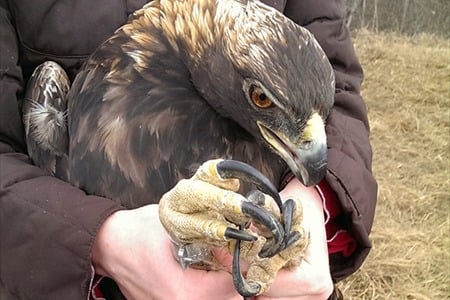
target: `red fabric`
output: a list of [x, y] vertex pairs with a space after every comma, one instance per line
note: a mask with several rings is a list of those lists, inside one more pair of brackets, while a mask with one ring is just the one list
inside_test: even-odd
[[97, 275], [96, 274], [93, 282], [92, 289], [89, 294], [90, 296], [89, 300], [100, 300], [105, 299], [103, 294], [100, 288], [100, 284], [99, 284], [103, 278], [102, 276]]
[[[323, 203], [325, 218], [325, 223], [327, 239], [328, 253], [333, 254], [339, 253], [346, 257], [348, 257], [353, 254], [357, 247], [357, 243], [347, 230], [343, 229], [342, 225], [337, 221], [339, 216], [343, 213], [340, 203], [335, 193], [326, 181], [327, 180], [322, 180], [316, 187], [316, 189], [319, 193], [322, 199]], [[282, 188], [286, 186], [289, 181], [296, 177], [291, 173], [285, 177], [282, 183]]]
[[347, 230], [343, 229], [341, 225], [337, 222], [338, 218], [342, 213], [342, 208], [338, 200], [336, 195], [324, 179], [316, 188], [321, 196], [323, 202], [325, 217], [325, 223], [328, 248], [328, 253], [331, 254], [340, 253], [345, 257], [349, 257], [356, 250], [357, 244], [355, 239], [351, 236]]

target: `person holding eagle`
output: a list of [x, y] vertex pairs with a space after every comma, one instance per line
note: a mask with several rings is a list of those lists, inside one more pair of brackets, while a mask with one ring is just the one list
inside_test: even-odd
[[[362, 72], [343, 21], [344, 7], [342, 2], [314, 1], [154, 0], [142, 7], [146, 1], [96, 3], [96, 10], [82, 1], [71, 7], [62, 2], [38, 1], [32, 9], [19, 2], [1, 1], [1, 43], [0, 148], [1, 261], [0, 292], [5, 299], [99, 298], [114, 299], [239, 299], [242, 295], [259, 299], [326, 299], [333, 291], [333, 283], [343, 279], [360, 267], [370, 248], [369, 234], [373, 220], [376, 197], [376, 183], [371, 173], [371, 151], [366, 107], [359, 93]], [[185, 251], [195, 241], [230, 250], [212, 249], [214, 260], [221, 263], [208, 271], [190, 268], [184, 270], [174, 258], [174, 245]], [[240, 257], [248, 261], [246, 280], [240, 274]], [[271, 196], [279, 208], [272, 208], [261, 191]], [[247, 181], [257, 185], [260, 190], [252, 193]], [[199, 214], [198, 206], [207, 208]]]

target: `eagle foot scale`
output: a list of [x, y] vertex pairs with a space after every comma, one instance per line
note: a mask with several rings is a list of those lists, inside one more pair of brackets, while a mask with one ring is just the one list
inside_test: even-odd
[[[267, 178], [254, 168], [241, 162], [229, 160], [211, 160], [204, 163], [191, 178], [182, 180], [161, 198], [159, 209], [160, 220], [174, 243], [178, 248], [176, 255], [182, 266], [213, 270], [221, 269], [220, 263], [214, 258], [210, 249], [217, 247], [226, 249], [233, 257], [232, 274], [236, 289], [242, 296], [247, 297], [260, 294], [267, 290], [279, 269], [299, 264], [308, 244], [308, 235], [301, 225], [302, 213], [300, 201], [292, 199], [282, 202], [277, 191]], [[246, 197], [237, 193], [241, 181], [251, 182], [259, 188]], [[246, 278], [242, 274], [240, 264], [241, 259], [249, 263]], [[192, 256], [186, 255], [191, 251]]]

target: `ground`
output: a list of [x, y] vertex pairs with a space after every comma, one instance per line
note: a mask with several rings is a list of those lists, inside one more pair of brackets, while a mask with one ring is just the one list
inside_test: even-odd
[[348, 299], [450, 299], [450, 167], [449, 163], [450, 119], [450, 53], [449, 40], [426, 35], [413, 37], [406, 37], [394, 34], [376, 34], [366, 31], [355, 32], [355, 47], [365, 71], [365, 80], [362, 91], [367, 103], [372, 130], [371, 138], [374, 152], [374, 172], [379, 184], [379, 195], [375, 222], [372, 232], [373, 249], [361, 270], [343, 282], [338, 284]]

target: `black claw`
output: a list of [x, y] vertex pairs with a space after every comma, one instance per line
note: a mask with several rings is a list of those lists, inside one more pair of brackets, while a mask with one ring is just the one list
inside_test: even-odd
[[251, 202], [242, 202], [242, 210], [244, 214], [248, 216], [262, 224], [272, 232], [273, 237], [270, 244], [262, 249], [259, 255], [262, 257], [270, 257], [276, 254], [278, 249], [282, 246], [284, 240], [285, 234], [282, 224], [280, 223], [274, 215], [263, 208]]
[[296, 232], [291, 232], [292, 228], [293, 218], [295, 211], [295, 202], [291, 199], [287, 199], [283, 204], [282, 215], [283, 219], [284, 231], [284, 235], [282, 239], [282, 243], [267, 242], [261, 251], [260, 256], [263, 257], [270, 257], [277, 254], [299, 240], [301, 236], [299, 232], [295, 231]]
[[292, 199], [287, 199], [283, 204], [283, 218], [285, 234], [282, 250], [281, 248], [280, 251], [285, 249], [300, 239], [301, 235], [298, 231], [291, 232], [293, 220], [293, 216], [295, 212], [296, 206], [295, 201]]
[[[241, 272], [240, 265], [240, 240], [237, 240], [234, 251], [233, 258], [232, 275], [234, 284], [236, 289], [241, 296], [246, 297], [251, 297], [257, 295], [261, 290], [261, 286], [254, 282], [247, 282], [243, 276]], [[242, 226], [239, 227], [242, 229]]]
[[247, 241], [251, 242], [257, 240], [257, 237], [254, 236], [242, 230], [238, 230], [234, 228], [230, 227], [226, 227], [228, 228], [225, 231], [225, 237], [232, 239]]
[[283, 209], [282, 211], [284, 226], [285, 233], [286, 235], [290, 233], [292, 226], [292, 222], [293, 222], [292, 218], [295, 211], [295, 204], [294, 200], [290, 199], [287, 199], [283, 204]]
[[223, 160], [217, 164], [217, 168], [219, 175], [223, 178], [235, 178], [240, 179], [246, 182], [250, 182], [254, 184], [263, 192], [269, 195], [274, 199], [278, 206], [281, 212], [282, 210], [282, 202], [277, 190], [275, 186], [259, 171], [253, 167], [245, 163], [239, 161], [231, 160]]
[[297, 231], [291, 232], [292, 229], [293, 217], [296, 207], [295, 201], [293, 199], [289, 199], [284, 202], [283, 207], [283, 218], [285, 234], [283, 245], [283, 247], [278, 251], [281, 251], [285, 249], [297, 241], [301, 238], [301, 234]]
[[[253, 191], [248, 196], [249, 201], [243, 203], [242, 208], [243, 212], [248, 216], [256, 220], [269, 229], [273, 233], [273, 238], [269, 239], [263, 247], [259, 254], [260, 257], [271, 257], [277, 254], [299, 240], [301, 236], [299, 232], [291, 232], [292, 228], [293, 218], [295, 211], [295, 202], [291, 199], [289, 199], [283, 204], [277, 190], [273, 184], [263, 174], [253, 167], [245, 163], [233, 160], [225, 160], [217, 163], [217, 168], [219, 175], [223, 178], [236, 178], [244, 181], [253, 183], [258, 187], [260, 191]], [[260, 197], [262, 192], [272, 197], [279, 207], [283, 220], [283, 225], [279, 222], [275, 216], [260, 206], [263, 206], [264, 197]], [[246, 240], [239, 236], [238, 240]]]
[[280, 250], [283, 250], [289, 247], [294, 243], [300, 239], [301, 237], [301, 236], [300, 232], [296, 231], [295, 231], [291, 233], [286, 237], [285, 238], [283, 245], [283, 249]]

